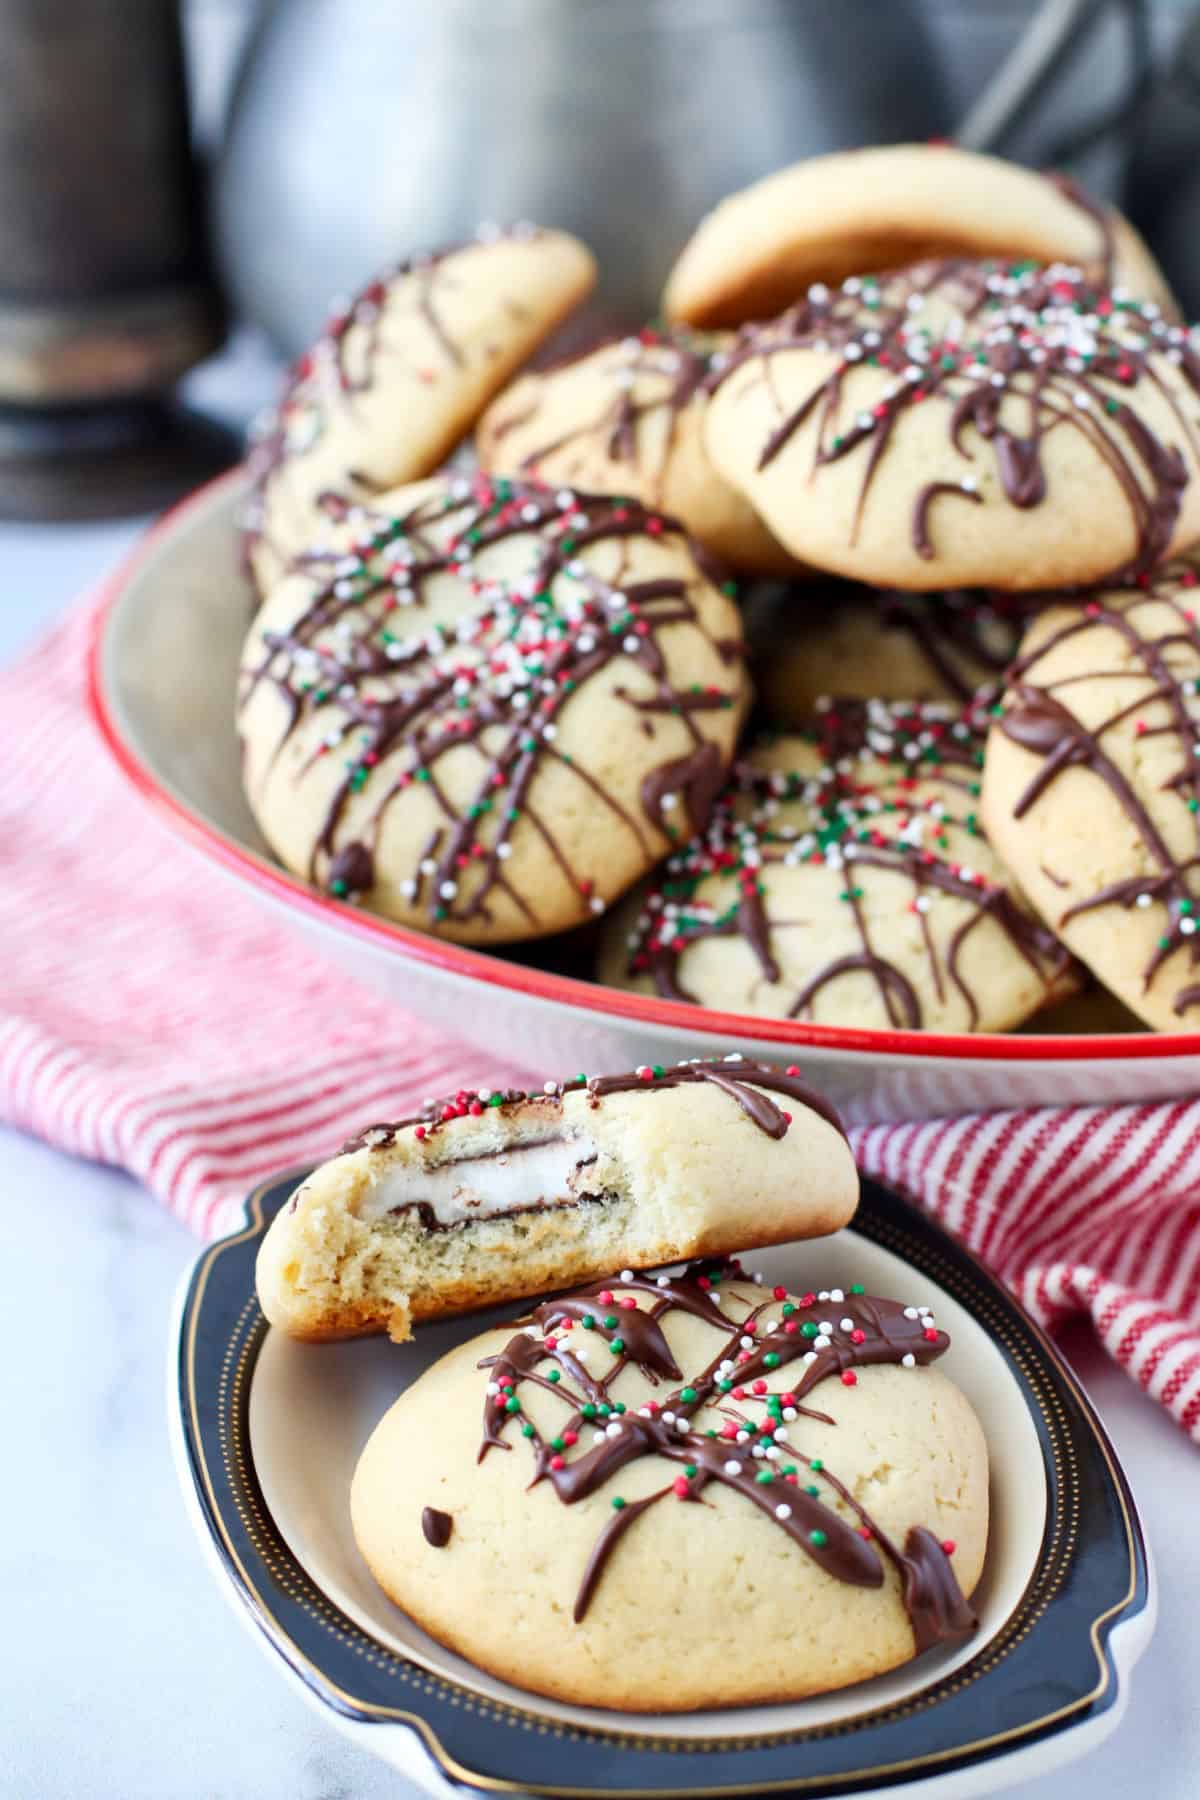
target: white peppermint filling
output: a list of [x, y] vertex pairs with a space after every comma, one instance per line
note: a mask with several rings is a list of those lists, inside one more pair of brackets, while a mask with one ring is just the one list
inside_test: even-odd
[[428, 1168], [413, 1165], [392, 1167], [361, 1200], [358, 1215], [365, 1221], [376, 1221], [400, 1207], [428, 1205], [439, 1225], [448, 1225], [577, 1200], [578, 1167], [596, 1156], [596, 1146], [584, 1136], [532, 1141], [495, 1154], [463, 1159]]

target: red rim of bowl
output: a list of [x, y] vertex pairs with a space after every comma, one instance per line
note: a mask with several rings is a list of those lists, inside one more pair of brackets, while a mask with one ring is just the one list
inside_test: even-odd
[[643, 1026], [667, 1028], [720, 1039], [754, 1039], [766, 1046], [923, 1058], [992, 1059], [1032, 1062], [1151, 1058], [1200, 1054], [1200, 1033], [1154, 1033], [1018, 1036], [1011, 1034], [955, 1034], [896, 1029], [854, 1028], [733, 1014], [611, 988], [505, 961], [502, 957], [452, 943], [329, 899], [220, 832], [174, 796], [123, 736], [105, 693], [102, 666], [108, 623], [124, 591], [165, 539], [186, 523], [189, 514], [243, 478], [237, 468], [196, 491], [162, 515], [101, 587], [93, 607], [87, 668], [87, 701], [93, 719], [118, 768], [169, 827], [214, 861], [269, 896], [309, 918], [442, 970], [535, 998], [609, 1015]]

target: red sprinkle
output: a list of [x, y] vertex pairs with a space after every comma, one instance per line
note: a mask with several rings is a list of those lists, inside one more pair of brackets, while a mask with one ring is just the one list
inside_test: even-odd
[[578, 1434], [573, 1430], [568, 1429], [563, 1431], [562, 1436], [563, 1442], [569, 1446], [574, 1445], [578, 1440]]
[[865, 1526], [860, 1526], [857, 1530], [859, 1535], [865, 1540], [870, 1540], [872, 1536], [872, 1532], [870, 1528]]
[[841, 1376], [841, 1381], [844, 1386], [852, 1386], [857, 1384], [857, 1374], [852, 1370], [845, 1370]]
[[565, 1468], [565, 1458], [560, 1454], [556, 1454], [551, 1457], [549, 1466], [553, 1470], [557, 1471]]
[[605, 1306], [613, 1304], [613, 1294], [611, 1290], [604, 1289], [599, 1291], [597, 1298], [600, 1304]]
[[674, 1493], [682, 1500], [690, 1496], [690, 1485], [687, 1477], [682, 1475], [675, 1478], [672, 1484]]
[[941, 1546], [947, 1556], [953, 1555], [957, 1547], [954, 1539], [944, 1539]]
[[767, 1382], [760, 1378], [755, 1380], [752, 1386], [752, 1390], [755, 1395], [762, 1395], [766, 1393], [767, 1389]]
[[625, 1296], [620, 1299], [619, 1304], [622, 1308], [636, 1310], [638, 1304], [636, 1299], [631, 1296]]
[[416, 1125], [414, 1132], [415, 1139], [422, 1140], [426, 1137], [426, 1128], [422, 1125]]
[[740, 1386], [735, 1386], [732, 1390], [732, 1397], [736, 1400], [740, 1401], [745, 1399], [745, 1389]]
[[937, 1342], [940, 1333], [934, 1328], [926, 1328], [922, 1334], [924, 1339], [931, 1342]]
[[784, 1301], [787, 1297], [787, 1289], [777, 1284], [773, 1289], [773, 1296], [776, 1301]]
[[850, 1334], [852, 1343], [860, 1344], [865, 1342], [866, 1336], [865, 1332], [860, 1328], [856, 1328]]
[[790, 1077], [797, 1077], [800, 1073], [800, 1067], [794, 1064], [787, 1066], [785, 1073]]

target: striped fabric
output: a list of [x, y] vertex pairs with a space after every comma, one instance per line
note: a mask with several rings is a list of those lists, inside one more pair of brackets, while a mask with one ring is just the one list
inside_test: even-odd
[[[400, 1015], [313, 958], [250, 897], [173, 843], [110, 764], [87, 716], [82, 689], [88, 616], [76, 614], [0, 680], [6, 750], [0, 769], [0, 1116], [70, 1152], [127, 1168], [199, 1236], [215, 1236], [234, 1220], [244, 1191], [269, 1172], [325, 1155], [360, 1125], [446, 1088], [534, 1078]], [[991, 1265], [1044, 1325], [1086, 1312], [1113, 1358], [1200, 1443], [1200, 1101], [1145, 1106], [1048, 1108], [858, 1129], [853, 1142], [862, 1169], [907, 1194]]]

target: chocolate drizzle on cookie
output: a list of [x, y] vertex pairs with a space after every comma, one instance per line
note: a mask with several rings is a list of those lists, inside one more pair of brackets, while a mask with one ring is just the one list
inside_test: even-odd
[[[1180, 449], [1159, 439], [1138, 412], [1138, 394], [1152, 389], [1171, 405], [1181, 439], [1195, 455], [1200, 446], [1195, 423], [1181, 409], [1183, 394], [1200, 395], [1200, 362], [1184, 329], [1164, 319], [1158, 306], [1094, 287], [1069, 267], [969, 262], [958, 258], [916, 265], [893, 276], [852, 278], [837, 291], [815, 286], [804, 300], [769, 325], [747, 327], [714, 378], [717, 385], [753, 364], [773, 395], [772, 359], [795, 350], [837, 355], [833, 372], [818, 378], [800, 405], [785, 409], [761, 446], [757, 467], [768, 468], [807, 420], [817, 420], [812, 472], [860, 452], [861, 477], [853, 527], [857, 531], [872, 481], [904, 413], [930, 400], [945, 407], [948, 441], [967, 466], [961, 481], [926, 484], [914, 495], [910, 532], [918, 555], [934, 556], [930, 509], [954, 491], [978, 504], [979, 495], [968, 434], [990, 448], [1002, 490], [1012, 507], [1030, 509], [1047, 498], [1044, 441], [1057, 430], [1077, 431], [1116, 481], [1128, 505], [1136, 547], [1122, 575], [1136, 576], [1159, 563], [1171, 543], [1189, 470]], [[870, 407], [843, 419], [846, 384], [859, 364], [887, 372], [888, 380]]]
[[453, 1529], [453, 1519], [451, 1515], [434, 1507], [426, 1506], [422, 1512], [421, 1523], [423, 1535], [428, 1543], [435, 1548], [443, 1548], [449, 1543]]
[[[541, 928], [536, 896], [510, 880], [507, 865], [519, 824], [535, 833], [578, 896], [581, 916], [604, 910], [594, 879], [579, 869], [532, 791], [536, 776], [551, 767], [574, 778], [635, 841], [648, 865], [659, 852], [659, 831], [680, 840], [703, 823], [726, 759], [699, 726], [702, 714], [732, 709], [742, 697], [740, 672], [727, 684], [678, 686], [671, 678], [664, 641], [685, 627], [704, 638], [719, 665], [737, 665], [742, 647], [707, 634], [695, 596], [701, 573], [636, 578], [627, 545], [638, 538], [684, 537], [681, 526], [632, 503], [480, 477], [451, 483], [398, 517], [363, 511], [361, 538], [343, 552], [309, 552], [303, 563], [315, 586], [311, 601], [286, 631], [265, 632], [260, 659], [242, 675], [241, 705], [267, 684], [282, 700], [285, 720], [272, 756], [276, 759], [298, 726], [323, 709], [330, 726], [299, 778], [323, 755], [336, 755], [343, 767], [311, 846], [308, 877], [338, 897], [353, 897], [373, 885], [378, 836], [390, 805], [413, 784], [422, 784], [439, 817], [399, 882], [400, 897], [437, 929], [491, 921], [491, 896], [504, 893], [530, 930]], [[561, 716], [589, 680], [615, 670], [638, 676], [636, 684], [616, 681], [611, 690], [636, 718], [659, 713], [678, 721], [692, 748], [647, 780], [640, 816], [605, 781], [555, 745]], [[420, 628], [428, 584], [449, 574], [460, 582], [465, 606], [456, 622]], [[509, 539], [525, 540], [527, 555], [515, 578], [495, 579], [475, 559]], [[460, 766], [467, 750], [477, 759], [477, 777], [466, 805], [453, 803], [442, 772], [449, 756]], [[611, 578], [601, 577], [581, 553], [605, 545], [615, 556]]]
[[[539, 1093], [515, 1089], [470, 1091], [460, 1088], [455, 1094], [426, 1100], [419, 1112], [399, 1120], [372, 1125], [345, 1144], [341, 1154], [389, 1147], [401, 1132], [414, 1128], [422, 1140], [456, 1119], [530, 1103], [558, 1110], [565, 1094], [585, 1091], [594, 1105], [613, 1093], [649, 1093], [686, 1085], [709, 1084], [727, 1094], [758, 1129], [776, 1141], [785, 1137], [793, 1115], [770, 1098], [772, 1092], [808, 1108], [842, 1134], [844, 1128], [834, 1106], [802, 1080], [794, 1064], [784, 1069], [732, 1053], [724, 1058], [696, 1059], [672, 1065], [642, 1065], [630, 1072], [590, 1077], [580, 1074], [560, 1082], [548, 1081]], [[480, 1152], [470, 1151], [469, 1159], [478, 1161]]]
[[[865, 1296], [860, 1286], [790, 1299], [781, 1287], [767, 1300], [738, 1290], [738, 1262], [694, 1263], [677, 1275], [632, 1272], [541, 1303], [497, 1355], [479, 1364], [490, 1371], [479, 1460], [495, 1449], [512, 1450], [515, 1431], [527, 1438], [534, 1460], [533, 1487], [548, 1480], [561, 1503], [571, 1505], [601, 1491], [631, 1464], [653, 1456], [679, 1470], [666, 1485], [632, 1502], [611, 1494], [612, 1517], [601, 1530], [581, 1577], [573, 1609], [581, 1622], [621, 1538], [649, 1508], [667, 1499], [701, 1504], [706, 1487], [721, 1485], [742, 1496], [829, 1575], [847, 1584], [878, 1589], [884, 1582], [883, 1556], [896, 1569], [918, 1650], [968, 1635], [977, 1623], [957, 1584], [947, 1548], [919, 1525], [898, 1546], [824, 1462], [791, 1445], [791, 1426], [802, 1417], [834, 1427], [831, 1415], [804, 1404], [820, 1383], [836, 1375], [853, 1387], [861, 1367], [881, 1364], [914, 1368], [942, 1356], [950, 1341], [934, 1324], [929, 1310]], [[685, 1379], [663, 1331], [664, 1320], [679, 1310], [697, 1317], [723, 1334], [720, 1347], [703, 1370]], [[562, 1426], [549, 1438], [524, 1415], [521, 1387], [533, 1385], [566, 1406]], [[615, 1378], [630, 1364], [667, 1393], [631, 1411], [612, 1395]], [[586, 1365], [599, 1354], [606, 1366], [599, 1377]], [[749, 1407], [762, 1406], [764, 1418], [752, 1419]], [[792, 1380], [780, 1372], [799, 1362]]]
[[[597, 413], [555, 437], [539, 443], [522, 457], [519, 468], [530, 477], [542, 477], [549, 462], [569, 481], [587, 468], [589, 455], [598, 447], [610, 462], [624, 465], [645, 482], [644, 497], [656, 503], [661, 501], [663, 476], [675, 441], [679, 417], [703, 390], [713, 370], [713, 349], [700, 337], [683, 329], [664, 331], [646, 328], [633, 337], [589, 353], [586, 360], [594, 365], [607, 358], [596, 374], [612, 388]], [[541, 409], [536, 397], [517, 411], [496, 419], [489, 434], [497, 444], [515, 430], [533, 425]], [[666, 428], [652, 468], [646, 465], [642, 428], [660, 414]], [[544, 386], [553, 380], [572, 361], [546, 372], [542, 379]], [[572, 449], [580, 452], [575, 466], [561, 458]]]
[[[507, 228], [481, 227], [475, 239], [397, 261], [331, 314], [319, 338], [290, 368], [281, 398], [253, 425], [247, 463], [253, 491], [243, 519], [243, 557], [248, 560], [264, 537], [264, 493], [282, 464], [312, 449], [324, 433], [331, 408], [351, 406], [374, 386], [382, 344], [382, 323], [394, 289], [410, 280], [416, 289], [416, 308], [428, 328], [445, 368], [460, 368], [464, 354], [441, 317], [439, 288], [446, 277], [445, 264], [461, 253], [504, 239], [527, 241], [543, 236], [540, 227], [520, 222]], [[333, 499], [361, 499], [371, 494], [373, 484], [359, 472], [346, 470], [347, 493]], [[437, 378], [438, 370], [422, 367], [412, 371], [425, 384]]]
[[[1126, 817], [1147, 868], [1066, 907], [1059, 920], [1060, 928], [1079, 916], [1109, 906], [1146, 908], [1156, 904], [1165, 910], [1162, 933], [1142, 972], [1142, 991], [1147, 992], [1160, 968], [1177, 950], [1186, 949], [1190, 968], [1200, 967], [1200, 706], [1200, 627], [1188, 594], [1197, 589], [1197, 572], [1187, 567], [1165, 570], [1156, 583], [1128, 596], [1099, 595], [1082, 603], [1013, 666], [1003, 707], [998, 709], [998, 729], [1005, 737], [1040, 759], [1040, 767], [1015, 800], [1013, 816], [1023, 818], [1066, 769], [1084, 769], [1103, 781]], [[1152, 812], [1104, 741], [1112, 733], [1130, 730], [1147, 743], [1167, 737], [1179, 745], [1179, 765], [1158, 789], [1177, 798], [1191, 815], [1192, 855], [1174, 854]], [[1038, 665], [1061, 645], [1099, 632], [1116, 634], [1121, 658], [1101, 654], [1094, 669], [1039, 682]], [[1092, 678], [1123, 690], [1102, 723], [1087, 725], [1071, 707], [1075, 688]], [[1200, 984], [1181, 987], [1172, 1002], [1177, 1017], [1200, 1005]], [[1164, 626], [1148, 617], [1165, 607], [1170, 617]]]
[[[784, 979], [775, 950], [792, 922], [773, 905], [768, 870], [816, 863], [834, 871], [840, 881], [839, 896], [854, 923], [859, 948], [819, 961], [791, 999], [787, 1016], [805, 1017], [822, 991], [847, 975], [866, 973], [873, 980], [888, 1024], [915, 1030], [925, 1022], [920, 996], [906, 969], [883, 953], [856, 874], [868, 868], [899, 874], [911, 885], [910, 911], [916, 915], [932, 988], [940, 1001], [952, 986], [962, 998], [972, 1029], [980, 1019], [978, 1002], [963, 972], [964, 951], [974, 932], [988, 920], [1047, 985], [1070, 968], [1071, 959], [1048, 929], [1016, 903], [1011, 891], [954, 857], [948, 832], [982, 839], [976, 810], [985, 726], [977, 712], [934, 703], [904, 705], [842, 700], [829, 703], [809, 735], [822, 757], [816, 773], [762, 768], [748, 761], [738, 764], [704, 834], [670, 859], [651, 889], [629, 945], [628, 973], [649, 973], [664, 998], [692, 1000], [680, 977], [680, 961], [692, 945], [709, 938], [739, 938], [751, 948], [765, 983], [776, 986]], [[969, 903], [970, 911], [939, 946], [927, 917], [939, 894]]]

